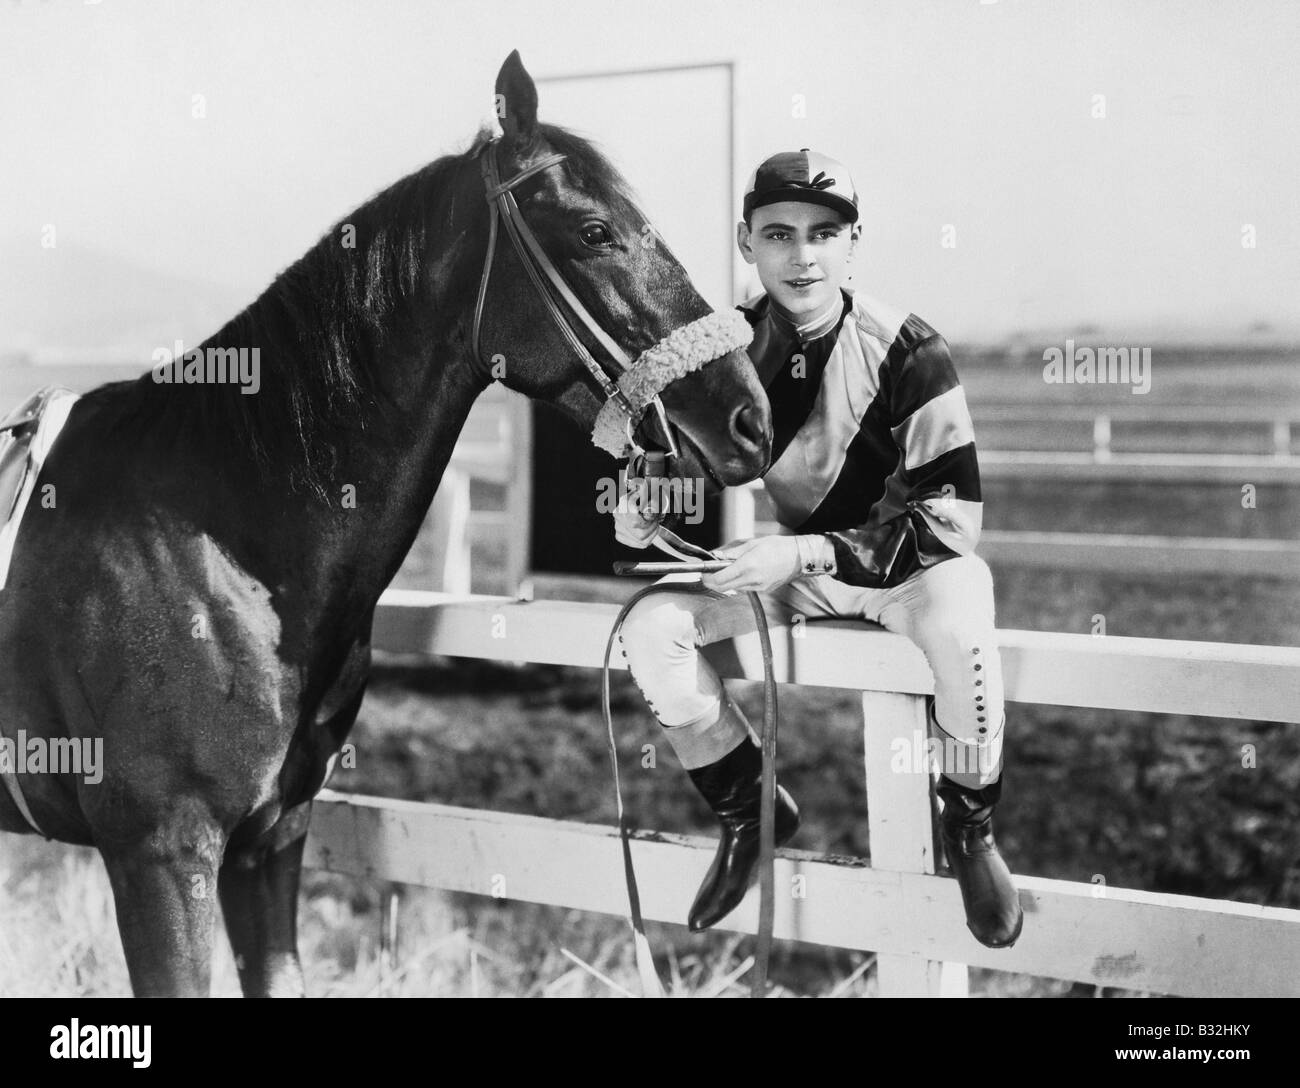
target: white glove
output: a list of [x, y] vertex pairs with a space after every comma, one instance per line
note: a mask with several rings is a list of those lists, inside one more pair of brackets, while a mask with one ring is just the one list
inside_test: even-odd
[[629, 487], [626, 492], [626, 500], [615, 507], [613, 514], [615, 525], [615, 537], [618, 542], [633, 548], [642, 549], [649, 547], [657, 534], [665, 514], [642, 513], [642, 489], [635, 487]]
[[702, 575], [702, 583], [706, 588], [719, 592], [748, 591], [769, 592], [801, 576], [834, 573], [834, 557], [830, 542], [823, 536], [814, 534], [803, 536], [765, 536], [716, 549], [714, 554], [734, 562], [719, 572]]

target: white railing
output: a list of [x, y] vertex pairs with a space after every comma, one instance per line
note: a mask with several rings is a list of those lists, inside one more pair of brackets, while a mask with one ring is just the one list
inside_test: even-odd
[[[1050, 478], [1062, 480], [1120, 480], [1150, 482], [1174, 481], [1275, 483], [1300, 482], [1300, 457], [1293, 453], [1293, 423], [1300, 418], [1300, 410], [1289, 406], [1241, 405], [1159, 406], [1115, 404], [1096, 408], [1079, 405], [1022, 404], [972, 404], [977, 433], [985, 424], [1022, 424], [1040, 429], [1044, 423], [1091, 425], [1091, 449], [981, 449], [981, 474], [987, 478]], [[1268, 453], [1224, 453], [1205, 448], [1177, 451], [1115, 451], [1112, 425], [1116, 423], [1153, 426], [1206, 424], [1254, 429], [1261, 445], [1270, 445]]]
[[[1138, 573], [1235, 575], [1300, 579], [1300, 540], [1213, 538], [1202, 537], [984, 529], [979, 536], [978, 554], [987, 561], [1022, 567]], [[764, 489], [761, 480], [728, 490], [723, 538], [733, 540], [783, 532], [778, 523], [758, 517], [757, 499]]]
[[[1027, 916], [1024, 934], [1013, 950], [987, 950], [968, 934], [955, 881], [936, 876], [929, 776], [898, 769], [899, 752], [913, 750], [925, 733], [924, 695], [932, 690], [932, 677], [922, 654], [909, 640], [862, 624], [830, 620], [772, 634], [780, 681], [861, 691], [871, 862], [784, 850], [778, 854], [776, 928], [778, 938], [877, 952], [881, 994], [964, 994], [967, 965], [1171, 994], [1297, 996], [1300, 988], [1300, 911], [1022, 876], [1015, 878]], [[329, 793], [319, 802], [308, 847], [309, 865], [338, 872], [613, 914], [626, 911], [617, 834], [610, 827]], [[1007, 699], [1020, 702], [1269, 721], [1295, 721], [1300, 713], [1300, 649], [1076, 635], [1011, 630], [999, 632]], [[597, 667], [617, 606], [390, 591], [376, 616], [375, 647], [384, 651]], [[714, 850], [711, 840], [646, 833], [632, 845], [647, 919], [681, 923]], [[707, 650], [723, 677], [758, 679], [762, 673], [755, 634]], [[753, 933], [758, 918], [755, 893], [721, 927]]]

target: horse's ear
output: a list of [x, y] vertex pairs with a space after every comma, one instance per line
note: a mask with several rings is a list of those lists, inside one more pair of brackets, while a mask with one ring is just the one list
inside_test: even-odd
[[495, 106], [509, 149], [517, 155], [523, 155], [531, 146], [536, 136], [538, 97], [535, 83], [523, 64], [517, 49], [506, 58], [497, 76], [495, 88]]

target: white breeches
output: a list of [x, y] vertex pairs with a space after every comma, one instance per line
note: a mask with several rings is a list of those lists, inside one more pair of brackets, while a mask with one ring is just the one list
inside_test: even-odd
[[[788, 627], [797, 619], [860, 618], [909, 637], [923, 652], [935, 677], [935, 697], [930, 722], [931, 752], [942, 753], [939, 769], [959, 784], [978, 788], [997, 780], [1001, 772], [1004, 717], [1002, 670], [994, 630], [994, 603], [991, 573], [982, 559], [970, 554], [947, 560], [918, 573], [898, 586], [882, 589], [855, 587], [825, 576], [802, 577], [761, 598], [772, 628]], [[747, 721], [728, 699], [715, 670], [699, 651], [701, 647], [753, 630], [753, 611], [744, 593], [720, 599], [686, 591], [656, 593], [639, 602], [627, 616], [622, 633], [623, 649], [633, 676], [686, 769], [697, 768], [722, 758], [751, 733]]]

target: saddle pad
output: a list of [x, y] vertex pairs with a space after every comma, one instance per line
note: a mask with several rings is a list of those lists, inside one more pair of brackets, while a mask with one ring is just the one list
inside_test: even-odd
[[46, 387], [32, 396], [0, 423], [0, 590], [6, 585], [14, 545], [25, 510], [35, 490], [37, 479], [47, 456], [65, 423], [78, 395], [60, 387]]

